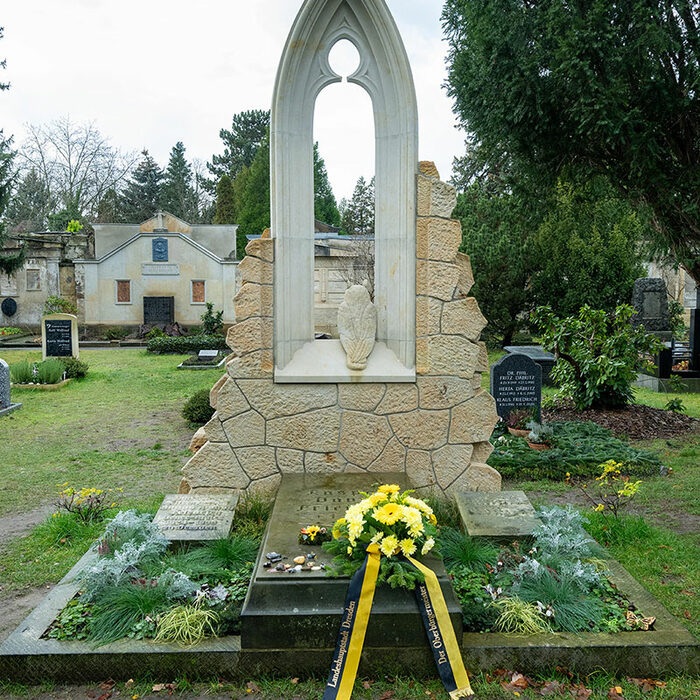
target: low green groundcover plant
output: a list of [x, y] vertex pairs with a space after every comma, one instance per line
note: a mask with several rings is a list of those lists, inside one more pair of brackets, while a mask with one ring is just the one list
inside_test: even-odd
[[211, 419], [215, 412], [210, 403], [210, 392], [205, 389], [196, 392], [186, 401], [183, 407], [182, 412], [183, 417], [188, 421], [191, 426], [203, 426]]
[[24, 360], [15, 364], [10, 367], [10, 372], [12, 381], [17, 384], [56, 384], [62, 381], [65, 371], [65, 367], [61, 360], [53, 358], [36, 363]]
[[543, 524], [534, 532], [534, 544], [527, 550], [516, 544], [500, 549], [490, 543], [469, 537], [451, 528], [442, 529], [439, 540], [440, 549], [462, 607], [465, 629], [471, 632], [498, 632], [526, 635], [548, 632], [602, 632], [611, 633], [648, 629], [650, 622], [634, 612], [634, 607], [609, 579], [605, 561], [595, 557], [591, 546], [593, 542], [583, 528], [584, 520], [582, 515], [570, 507], [541, 508], [538, 514]]
[[7, 336], [19, 335], [23, 333], [22, 329], [15, 327], [0, 327], [0, 337]]
[[[149, 514], [121, 510], [107, 525], [93, 547], [97, 555], [96, 562], [80, 573], [81, 591], [61, 612], [46, 634], [48, 638], [63, 640], [84, 640], [99, 646], [124, 638], [149, 639], [193, 645], [206, 637], [228, 635], [239, 631], [240, 614], [259, 545], [258, 534], [270, 509], [258, 502], [244, 503], [239, 519], [241, 530], [227, 539], [198, 546], [184, 546], [172, 551]], [[63, 521], [56, 535], [71, 531]]]
[[507, 479], [545, 479], [559, 480], [564, 479], [567, 473], [575, 477], [583, 477], [597, 474], [601, 463], [611, 460], [624, 464], [627, 473], [643, 475], [657, 473], [662, 463], [652, 451], [633, 447], [624, 441], [614, 437], [610, 431], [592, 422], [567, 421], [550, 423], [553, 432], [549, 439], [551, 449], [542, 451], [531, 450], [526, 440], [496, 431], [492, 437], [494, 450], [487, 463], [496, 469]]

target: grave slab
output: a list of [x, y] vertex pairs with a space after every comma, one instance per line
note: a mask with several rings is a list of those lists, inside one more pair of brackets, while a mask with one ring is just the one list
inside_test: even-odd
[[231, 529], [238, 500], [238, 494], [168, 494], [165, 498], [154, 519], [164, 536], [172, 542], [185, 541], [208, 541], [228, 538]]
[[463, 525], [470, 536], [498, 540], [509, 540], [514, 538], [529, 537], [540, 524], [533, 507], [525, 493], [521, 491], [506, 491], [497, 493], [461, 492], [456, 495], [456, 499]]
[[[313, 525], [329, 527], [344, 514], [348, 506], [361, 501], [360, 491], [370, 492], [383, 483], [395, 483], [405, 488], [410, 488], [405, 474], [388, 473], [383, 475], [360, 474], [318, 475], [284, 475], [254, 572], [241, 617], [241, 642], [244, 649], [334, 648], [350, 579], [346, 577], [329, 578], [325, 570], [295, 573], [280, 573], [264, 568], [267, 553], [276, 552], [287, 557], [286, 562], [290, 564], [295, 557], [311, 552], [316, 553], [318, 564], [330, 565], [332, 557], [318, 547], [307, 547], [298, 544], [299, 529]], [[366, 647], [410, 647], [425, 639], [425, 632], [413, 591], [393, 590], [386, 586], [379, 586], [376, 592], [365, 643]], [[421, 559], [437, 573], [458, 638], [462, 633], [461, 611], [448, 576], [440, 559], [428, 556]]]

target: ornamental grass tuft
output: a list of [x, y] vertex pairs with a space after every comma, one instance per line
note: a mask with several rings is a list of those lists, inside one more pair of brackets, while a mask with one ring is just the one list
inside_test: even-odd
[[216, 636], [216, 626], [219, 622], [219, 617], [215, 611], [202, 609], [197, 604], [183, 604], [175, 607], [161, 617], [158, 621], [155, 642], [170, 642], [185, 646], [196, 644], [211, 636]]
[[484, 572], [487, 565], [495, 565], [498, 559], [499, 550], [488, 542], [477, 538], [473, 538], [453, 528], [441, 528], [439, 536], [439, 545], [441, 554], [446, 564], [450, 567], [462, 566], [477, 572]]
[[537, 605], [523, 600], [517, 597], [510, 597], [498, 600], [493, 603], [499, 614], [494, 626], [499, 632], [527, 636], [551, 631], [547, 622]]

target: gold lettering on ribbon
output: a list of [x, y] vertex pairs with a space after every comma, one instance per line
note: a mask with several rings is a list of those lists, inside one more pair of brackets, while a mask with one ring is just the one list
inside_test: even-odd
[[333, 663], [331, 671], [333, 677], [326, 687], [337, 688], [341, 675], [345, 657], [347, 653], [353, 624], [356, 611], [356, 601], [351, 601], [347, 608], [345, 608], [343, 619], [341, 623], [340, 642], [338, 652], [338, 657]]
[[[436, 651], [444, 648], [442, 637], [433, 607], [429, 595], [427, 587], [424, 584], [419, 587], [420, 594], [426, 613], [428, 621], [428, 625], [427, 629], [428, 635], [432, 635], [432, 646]], [[439, 664], [448, 663], [448, 659], [445, 651], [441, 651], [440, 654]]]

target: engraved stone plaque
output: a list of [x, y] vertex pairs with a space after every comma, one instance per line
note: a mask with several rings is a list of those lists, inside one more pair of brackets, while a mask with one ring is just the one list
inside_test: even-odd
[[456, 498], [462, 521], [467, 532], [471, 536], [498, 539], [528, 537], [540, 523], [526, 494], [521, 491], [504, 491], [499, 493], [459, 492]]
[[238, 500], [238, 494], [205, 494], [191, 494], [177, 495], [171, 494], [166, 496], [154, 519], [165, 537], [171, 541], [205, 541], [223, 539], [229, 536]]

